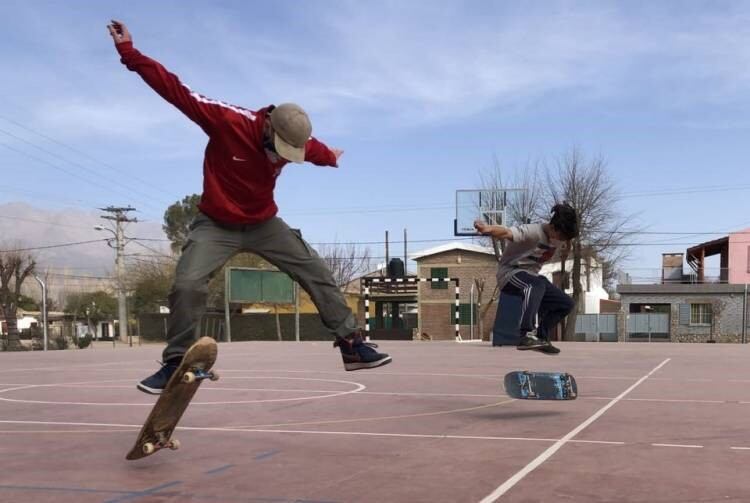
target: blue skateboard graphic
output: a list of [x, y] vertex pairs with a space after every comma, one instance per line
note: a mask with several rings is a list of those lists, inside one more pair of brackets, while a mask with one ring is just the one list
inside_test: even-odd
[[574, 400], [577, 396], [577, 385], [573, 376], [567, 373], [549, 372], [513, 371], [504, 376], [504, 386], [507, 394], [513, 398], [520, 399], [553, 400]]

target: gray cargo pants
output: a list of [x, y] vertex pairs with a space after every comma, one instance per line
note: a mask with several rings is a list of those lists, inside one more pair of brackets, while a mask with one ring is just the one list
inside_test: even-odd
[[177, 264], [175, 280], [169, 295], [170, 311], [167, 332], [167, 346], [163, 352], [164, 361], [184, 354], [197, 338], [196, 329], [206, 309], [209, 279], [237, 252], [249, 252], [259, 255], [298, 282], [303, 289], [309, 293], [320, 314], [323, 324], [335, 334], [343, 337], [357, 330], [356, 321], [342, 294], [336, 285], [328, 266], [305, 241], [280, 218], [274, 217], [261, 223], [241, 225], [221, 225], [200, 212], [191, 224], [188, 239]]

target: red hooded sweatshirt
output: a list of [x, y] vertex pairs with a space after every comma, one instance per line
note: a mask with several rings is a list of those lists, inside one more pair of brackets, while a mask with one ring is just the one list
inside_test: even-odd
[[[123, 64], [130, 70], [137, 72], [151, 88], [202, 128], [209, 138], [203, 165], [203, 191], [199, 207], [202, 212], [220, 222], [240, 224], [261, 222], [275, 216], [278, 210], [273, 194], [277, 178], [288, 161], [270, 162], [263, 145], [263, 128], [272, 106], [253, 111], [204, 97], [180, 82], [177, 76], [169, 72], [159, 63], [136, 50], [131, 42], [124, 42], [116, 45]], [[337, 167], [336, 157], [327, 146], [311, 137], [307, 142], [305, 160], [317, 165]]]

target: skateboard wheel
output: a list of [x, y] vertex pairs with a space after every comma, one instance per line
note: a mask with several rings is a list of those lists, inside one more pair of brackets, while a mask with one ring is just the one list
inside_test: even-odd
[[215, 381], [219, 380], [220, 374], [214, 371], [212, 371], [210, 375], [210, 379], [211, 381]]
[[168, 445], [168, 447], [172, 450], [176, 450], [180, 448], [181, 446], [181, 444], [178, 439], [174, 438], [176, 439], [171, 439]]
[[187, 372], [183, 375], [182, 379], [182, 383], [191, 383], [195, 381], [196, 377], [194, 373], [192, 372]]
[[147, 455], [152, 454], [156, 451], [156, 446], [152, 443], [145, 443], [142, 448], [143, 452], [143, 453]]

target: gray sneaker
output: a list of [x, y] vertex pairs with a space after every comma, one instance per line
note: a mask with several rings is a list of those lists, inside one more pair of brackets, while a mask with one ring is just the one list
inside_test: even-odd
[[544, 345], [541, 347], [533, 349], [539, 352], [551, 355], [555, 355], [560, 353], [560, 349], [552, 345], [550, 341], [545, 339], [541, 339]]
[[528, 350], [539, 349], [545, 346], [545, 342], [537, 337], [534, 331], [525, 334], [521, 336], [517, 345], [517, 350]]

